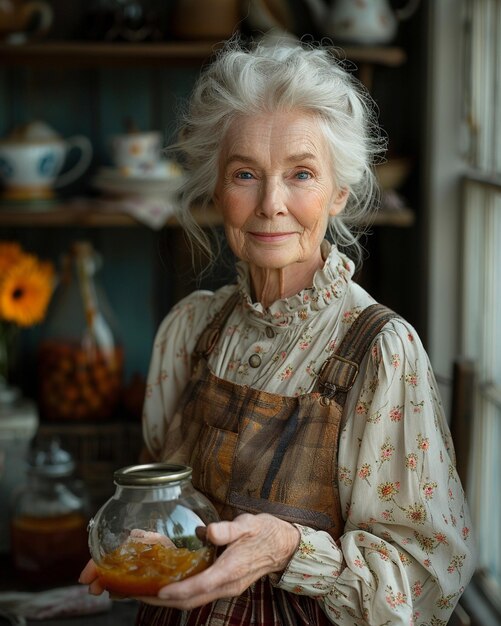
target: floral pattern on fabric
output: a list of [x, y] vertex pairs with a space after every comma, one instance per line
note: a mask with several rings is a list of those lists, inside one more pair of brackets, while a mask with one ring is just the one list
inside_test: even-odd
[[[281, 578], [271, 577], [273, 583], [284, 590], [316, 597], [331, 621], [339, 626], [366, 625], [445, 626], [458, 598], [471, 577], [474, 565], [474, 551], [468, 510], [456, 470], [450, 436], [428, 357], [414, 329], [400, 318], [389, 322], [378, 336], [345, 403], [347, 419], [338, 444], [338, 479], [345, 529], [337, 545], [327, 533], [300, 525], [301, 544]], [[339, 345], [354, 319], [374, 300], [352, 280], [353, 264], [333, 247], [329, 252], [324, 244], [326, 266], [315, 275], [313, 287], [289, 299], [276, 302], [267, 310], [250, 300], [248, 268], [240, 263], [238, 281], [243, 303], [233, 311], [209, 363], [215, 374], [228, 380], [287, 396], [301, 395], [312, 389], [322, 363]], [[174, 307], [161, 326], [154, 344], [143, 416], [145, 441], [155, 457], [161, 458], [162, 443], [175, 425], [175, 411], [179, 397], [190, 376], [190, 356], [198, 336], [236, 287], [228, 285], [214, 293], [197, 291]], [[252, 366], [252, 355], [259, 355], [259, 367]]]

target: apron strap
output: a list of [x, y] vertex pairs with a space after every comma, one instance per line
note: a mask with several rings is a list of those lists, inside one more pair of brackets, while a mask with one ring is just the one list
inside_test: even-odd
[[221, 308], [217, 312], [213, 318], [205, 328], [197, 341], [193, 354], [196, 363], [202, 358], [208, 358], [218, 341], [222, 327], [240, 299], [240, 294], [238, 288], [227, 300]]
[[346, 334], [337, 351], [322, 364], [315, 387], [315, 391], [319, 392], [323, 395], [335, 399], [338, 404], [343, 405], [346, 399], [346, 395], [353, 385], [357, 377], [362, 360], [379, 332], [388, 321], [398, 316], [395, 312], [381, 304], [376, 303], [365, 308], [355, 320]]

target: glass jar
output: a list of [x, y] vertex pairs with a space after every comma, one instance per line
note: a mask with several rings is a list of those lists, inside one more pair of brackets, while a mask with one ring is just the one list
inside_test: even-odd
[[49, 586], [76, 581], [80, 572], [88, 560], [87, 529], [88, 520], [86, 495], [84, 490], [74, 477], [75, 464], [70, 454], [61, 448], [56, 438], [45, 442], [37, 442], [28, 455], [27, 482], [19, 491], [13, 502], [13, 508], [11, 520], [11, 555], [15, 570], [26, 583], [32, 586]]
[[26, 460], [31, 441], [36, 433], [39, 422], [36, 404], [29, 399], [22, 396], [19, 389], [3, 385], [0, 378], [0, 538], [0, 553], [7, 553], [10, 548], [11, 502], [14, 495], [21, 485], [24, 485], [27, 479]]
[[184, 579], [206, 569], [215, 559], [215, 548], [205, 540], [205, 526], [219, 519], [216, 510], [206, 497], [195, 489], [191, 482], [191, 468], [185, 465], [156, 463], [125, 467], [113, 473], [117, 492], [101, 508], [89, 524], [89, 546], [91, 555], [97, 566], [100, 582], [109, 592], [122, 596], [141, 596], [156, 595], [160, 588], [172, 582]]
[[121, 398], [123, 366], [123, 350], [117, 337], [116, 323], [105, 293], [95, 276], [100, 266], [100, 258], [88, 241], [76, 242], [63, 261], [60, 284], [56, 291], [47, 319], [45, 336], [40, 343], [38, 356], [39, 374], [39, 407], [42, 420], [62, 420], [99, 421], [112, 417]]

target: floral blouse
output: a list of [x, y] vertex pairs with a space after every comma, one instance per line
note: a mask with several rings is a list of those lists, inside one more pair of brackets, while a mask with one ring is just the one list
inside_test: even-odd
[[[474, 570], [474, 550], [469, 514], [455, 466], [450, 435], [427, 354], [413, 328], [400, 317], [387, 323], [378, 336], [347, 399], [345, 408], [349, 416], [340, 437], [338, 456], [338, 478], [345, 528], [337, 543], [327, 533], [298, 525], [301, 535], [300, 545], [282, 576], [271, 576], [275, 585], [290, 592], [317, 597], [330, 620], [340, 626], [366, 625], [377, 626], [444, 626]], [[245, 305], [233, 311], [209, 363], [216, 376], [290, 397], [311, 391], [319, 368], [339, 344], [354, 318], [374, 300], [351, 279], [355, 268], [350, 260], [324, 241], [325, 266], [315, 274], [313, 287], [289, 298], [277, 301], [268, 310], [250, 299], [248, 267], [241, 262], [238, 266], [238, 288], [245, 295]], [[202, 330], [234, 290], [234, 284], [214, 292], [196, 291], [176, 305], [161, 324], [154, 343], [144, 408], [144, 438], [152, 454], [159, 459], [182, 391], [190, 376], [190, 355]]]

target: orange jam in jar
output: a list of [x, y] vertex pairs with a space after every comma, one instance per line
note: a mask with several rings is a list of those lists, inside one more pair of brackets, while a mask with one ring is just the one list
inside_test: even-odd
[[156, 595], [161, 588], [170, 583], [181, 580], [204, 570], [213, 562], [214, 554], [214, 549], [210, 547], [204, 547], [194, 550], [165, 546], [160, 543], [154, 544], [147, 544], [131, 541], [103, 557], [97, 569], [100, 582], [109, 592], [124, 596], [145, 596]]
[[101, 584], [109, 591], [117, 595], [134, 597], [156, 595], [161, 588], [173, 582], [187, 578], [208, 568], [215, 559], [215, 548], [206, 541], [205, 526], [219, 520], [217, 511], [205, 496], [194, 488], [191, 482], [191, 467], [163, 462], [126, 467], [114, 472], [115, 493], [99, 510], [89, 524], [89, 549], [97, 568]]

